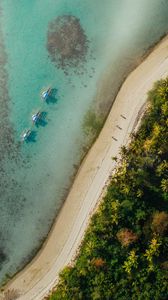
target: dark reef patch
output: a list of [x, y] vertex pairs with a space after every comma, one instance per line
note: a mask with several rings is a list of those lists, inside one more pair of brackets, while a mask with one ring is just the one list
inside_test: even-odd
[[[5, 51], [3, 35], [1, 28], [0, 29], [0, 41], [1, 39], [0, 46], [0, 108], [1, 106], [0, 113], [0, 166], [2, 169], [2, 164], [1, 164], [5, 159], [14, 160], [18, 163], [19, 155], [18, 156], [19, 148], [19, 143], [16, 143], [14, 139], [14, 130], [12, 125], [9, 120], [9, 115], [10, 111], [9, 106], [10, 99], [8, 89], [7, 82], [8, 84], [8, 76], [6, 68], [7, 58], [6, 52]], [[0, 11], [0, 17], [2, 14], [1, 9]]]
[[0, 266], [2, 262], [3, 263], [6, 259], [6, 256], [2, 249], [0, 249]]
[[82, 71], [79, 71], [82, 67], [86, 61], [86, 57], [88, 52], [89, 42], [83, 28], [82, 27], [79, 19], [74, 16], [68, 15], [63, 15], [65, 16], [60, 16], [53, 21], [49, 25], [47, 40], [47, 48], [51, 59], [54, 64], [59, 68], [63, 69], [66, 76], [69, 72], [69, 68], [74, 69], [75, 74], [82, 73]]
[[[10, 100], [8, 88], [8, 82], [9, 80], [6, 66], [8, 59], [5, 49], [4, 42], [4, 37], [2, 29], [0, 23], [0, 218], [1, 222], [0, 243], [0, 285], [3, 278], [2, 277], [1, 272], [8, 258], [9, 251], [8, 250], [8, 244], [12, 236], [12, 232], [11, 227], [15, 231], [15, 226], [19, 219], [22, 215], [22, 210], [25, 203], [25, 199], [21, 192], [22, 188], [19, 182], [15, 177], [15, 171], [16, 167], [19, 168], [24, 164], [21, 154], [20, 148], [21, 144], [15, 140], [15, 132], [13, 124], [10, 121]], [[0, 18], [2, 15], [2, 11], [0, 7]]]

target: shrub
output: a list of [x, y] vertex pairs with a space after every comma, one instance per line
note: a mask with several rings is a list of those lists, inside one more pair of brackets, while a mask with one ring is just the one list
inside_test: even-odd
[[98, 268], [103, 267], [105, 265], [105, 261], [101, 258], [95, 258], [91, 261], [92, 265], [93, 265]]
[[156, 233], [157, 233], [161, 235], [165, 233], [168, 229], [168, 214], [164, 211], [160, 212], [156, 212], [153, 214], [153, 218], [151, 226], [153, 231]]
[[117, 238], [122, 245], [122, 246], [126, 246], [126, 247], [135, 242], [138, 238], [136, 234], [135, 233], [134, 234], [132, 230], [125, 228], [126, 229], [121, 229], [117, 234]]

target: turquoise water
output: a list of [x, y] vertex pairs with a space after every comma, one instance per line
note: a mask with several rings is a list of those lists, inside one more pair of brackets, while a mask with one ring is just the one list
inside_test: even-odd
[[[82, 129], [83, 118], [90, 106], [97, 107], [96, 96], [97, 92], [103, 86], [106, 75], [110, 74], [108, 81], [108, 94], [97, 98], [102, 109], [109, 105], [128, 68], [136, 64], [146, 49], [159, 39], [161, 35], [168, 31], [168, 0], [103, 0], [24, 0], [0, 0], [1, 9], [0, 30], [1, 39], [0, 48], [0, 61], [1, 65], [0, 78], [1, 127], [0, 148], [1, 155], [0, 160], [0, 186], [1, 190], [0, 197], [0, 277], [2, 281], [6, 274], [13, 274], [27, 262], [48, 232], [55, 216], [66, 194], [74, 172], [74, 165], [80, 162], [81, 150], [85, 143], [85, 139]], [[83, 74], [78, 75], [72, 71], [68, 76], [52, 63], [47, 50], [47, 34], [49, 23], [60, 15], [72, 15], [78, 17], [89, 41], [89, 49], [84, 67]], [[48, 86], [58, 89], [55, 103], [43, 103], [40, 98], [41, 89]], [[46, 126], [32, 127], [31, 116], [38, 108], [46, 113]], [[27, 143], [20, 143], [20, 134], [26, 128], [32, 128], [35, 136], [34, 141]]]

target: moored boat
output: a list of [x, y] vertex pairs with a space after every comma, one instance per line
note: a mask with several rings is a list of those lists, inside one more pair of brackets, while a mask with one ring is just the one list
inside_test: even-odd
[[29, 129], [27, 130], [26, 130], [22, 133], [21, 138], [22, 141], [24, 141], [28, 140], [29, 136], [30, 138], [31, 130]]
[[42, 95], [43, 100], [45, 100], [50, 96], [51, 92], [51, 88], [49, 86], [49, 88], [43, 91], [41, 95]]
[[32, 115], [32, 120], [35, 124], [36, 123], [40, 120], [41, 116], [41, 112], [39, 110], [37, 113]]

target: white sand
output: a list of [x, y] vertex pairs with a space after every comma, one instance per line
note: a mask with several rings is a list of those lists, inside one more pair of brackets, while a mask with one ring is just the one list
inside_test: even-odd
[[[155, 81], [168, 75], [168, 37], [166, 37], [153, 51], [138, 68], [133, 71], [128, 77], [120, 90], [106, 122], [97, 140], [89, 152], [80, 169], [65, 203], [62, 208], [45, 245], [40, 252], [28, 266], [16, 276], [7, 286], [8, 289], [17, 289], [21, 296], [17, 299], [28, 300], [38, 300], [43, 298], [55, 284], [58, 278], [58, 274], [62, 268], [72, 260], [83, 236], [85, 230], [92, 211], [99, 199], [103, 189], [116, 163], [111, 158], [118, 155], [120, 147], [128, 142], [129, 136], [133, 129], [138, 113], [145, 102], [147, 97], [147, 93], [152, 87]], [[122, 129], [116, 128], [118, 124]], [[121, 114], [127, 118], [122, 118]], [[113, 137], [118, 139], [114, 141]]]

